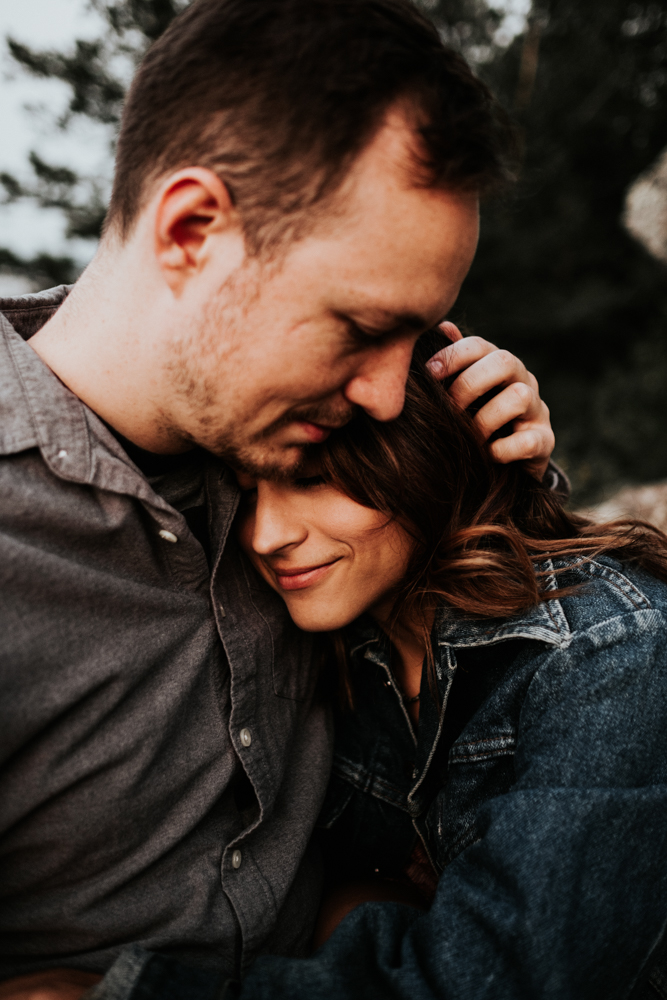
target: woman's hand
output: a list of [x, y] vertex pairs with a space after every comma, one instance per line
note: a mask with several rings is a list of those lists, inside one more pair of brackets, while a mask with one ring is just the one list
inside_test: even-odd
[[429, 365], [436, 377], [443, 378], [461, 372], [451, 385], [450, 393], [463, 410], [493, 389], [500, 388], [499, 392], [481, 407], [473, 418], [485, 441], [507, 424], [512, 425], [512, 433], [505, 437], [500, 437], [490, 442], [489, 451], [494, 460], [503, 464], [518, 461], [538, 480], [542, 479], [546, 471], [555, 441], [546, 404], [540, 399], [538, 382], [517, 357], [477, 336], [464, 337], [452, 322], [444, 322], [439, 327], [453, 343], [439, 352], [430, 360]]
[[325, 896], [319, 913], [313, 938], [313, 948], [317, 949], [327, 940], [342, 920], [351, 910], [365, 902], [397, 902], [423, 910], [427, 909], [423, 896], [419, 889], [406, 881], [380, 878], [375, 879], [361, 880], [346, 883], [333, 889]]

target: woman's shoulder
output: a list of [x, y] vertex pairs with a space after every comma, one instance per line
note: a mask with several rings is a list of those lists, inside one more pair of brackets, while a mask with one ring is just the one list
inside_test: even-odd
[[627, 626], [642, 628], [642, 623], [659, 622], [667, 613], [667, 584], [636, 565], [603, 554], [593, 558], [586, 556], [554, 562], [549, 584], [567, 592], [558, 600], [572, 635], [596, 628], [613, 619], [624, 619]]
[[453, 609], [443, 606], [437, 625], [437, 639], [440, 646], [463, 647], [487, 646], [511, 640], [534, 640], [539, 644], [533, 648], [533, 656], [538, 657], [550, 648], [566, 649], [576, 640], [589, 633], [596, 641], [619, 642], [633, 634], [646, 633], [662, 640], [666, 638], [665, 627], [667, 623], [667, 584], [640, 568], [605, 555], [592, 558], [585, 554], [558, 560], [547, 560], [535, 566], [541, 583], [547, 592], [546, 599], [511, 618], [474, 620], [463, 617]]

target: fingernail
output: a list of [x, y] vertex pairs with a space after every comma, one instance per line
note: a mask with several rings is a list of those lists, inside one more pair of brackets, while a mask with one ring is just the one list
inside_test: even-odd
[[432, 373], [437, 377], [443, 377], [445, 369], [443, 363], [440, 359], [432, 359], [427, 362], [427, 366]]

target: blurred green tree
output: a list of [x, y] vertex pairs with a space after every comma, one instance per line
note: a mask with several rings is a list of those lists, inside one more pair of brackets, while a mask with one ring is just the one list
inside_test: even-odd
[[[71, 93], [67, 108], [57, 125], [66, 130], [75, 116], [83, 116], [114, 130], [120, 120], [128, 72], [139, 62], [147, 48], [164, 30], [189, 0], [121, 0], [117, 2], [89, 0], [89, 6], [101, 15], [105, 29], [101, 38], [91, 41], [76, 40], [70, 52], [37, 51], [11, 38], [6, 39], [10, 55], [21, 68], [33, 76], [60, 80], [69, 86]], [[32, 200], [43, 208], [59, 208], [67, 219], [66, 238], [98, 238], [106, 210], [102, 184], [98, 179], [83, 177], [67, 167], [48, 164], [34, 151], [29, 156], [32, 179], [28, 184], [5, 172], [0, 173], [0, 186], [5, 192], [1, 202], [7, 204], [22, 199]], [[22, 258], [7, 248], [0, 248], [0, 270], [23, 274], [42, 287], [75, 280], [78, 270], [74, 259], [68, 256], [56, 257], [43, 253], [29, 259]], [[109, 151], [113, 157], [113, 139]]]
[[[501, 43], [502, 13], [483, 0], [417, 0], [450, 44], [463, 51], [516, 116], [523, 137], [524, 159], [517, 189], [501, 201], [485, 205], [480, 250], [453, 316], [467, 328], [519, 353], [538, 376], [558, 438], [557, 454], [572, 476], [577, 501], [591, 500], [617, 483], [667, 477], [667, 271], [627, 235], [621, 221], [626, 189], [667, 144], [667, 10], [656, 0], [535, 0], [527, 30], [508, 46]], [[188, 0], [90, 0], [107, 26], [101, 39], [76, 43], [70, 52], [40, 52], [8, 39], [13, 59], [30, 74], [65, 81], [72, 91], [63, 127], [77, 114], [114, 127], [118, 123], [125, 88], [123, 68], [136, 63]], [[70, 237], [97, 236], [105, 213], [101, 186], [67, 168], [47, 164], [35, 153], [31, 154], [32, 184], [0, 173], [6, 201], [29, 198], [64, 211]], [[28, 261], [0, 248], [0, 269], [24, 273], [43, 286], [76, 277], [75, 261], [42, 254]]]
[[667, 474], [667, 271], [627, 234], [621, 222], [627, 189], [667, 145], [667, 10], [663, 3], [622, 0], [536, 0], [527, 32], [480, 69], [516, 116], [523, 132], [525, 151], [520, 181], [509, 200], [486, 208], [479, 253], [456, 310], [469, 327], [518, 353], [536, 374], [551, 411], [558, 442], [557, 454], [572, 476], [576, 499], [589, 501], [619, 482], [656, 480]]

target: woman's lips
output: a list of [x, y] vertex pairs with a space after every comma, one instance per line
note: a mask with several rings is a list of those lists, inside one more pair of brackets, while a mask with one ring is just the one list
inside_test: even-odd
[[284, 590], [289, 591], [304, 589], [319, 581], [323, 578], [333, 565], [334, 565], [340, 560], [337, 558], [330, 562], [311, 567], [280, 570], [274, 569], [274, 573], [279, 586]]

